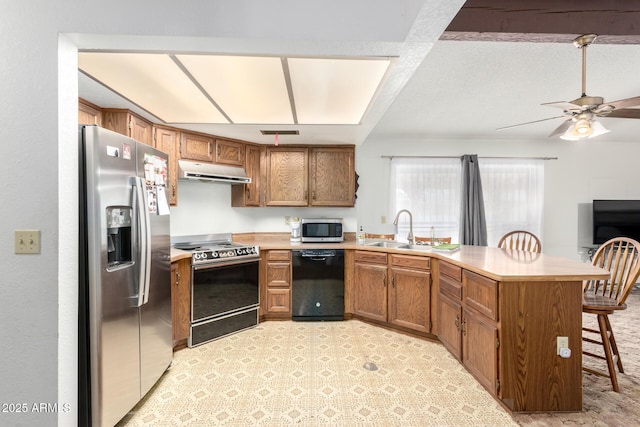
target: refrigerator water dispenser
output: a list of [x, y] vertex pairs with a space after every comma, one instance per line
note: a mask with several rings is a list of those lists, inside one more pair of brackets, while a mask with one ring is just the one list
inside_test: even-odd
[[108, 267], [114, 267], [133, 262], [132, 261], [131, 221], [132, 211], [131, 207], [116, 206], [118, 207], [106, 207], [107, 229], [107, 245]]

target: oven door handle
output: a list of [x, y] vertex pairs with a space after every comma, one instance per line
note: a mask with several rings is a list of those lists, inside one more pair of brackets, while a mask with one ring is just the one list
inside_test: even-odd
[[235, 259], [227, 261], [221, 261], [209, 262], [201, 264], [196, 264], [192, 266], [193, 270], [211, 269], [212, 268], [218, 267], [235, 265], [244, 264], [252, 262], [258, 262], [259, 258], [254, 258]]

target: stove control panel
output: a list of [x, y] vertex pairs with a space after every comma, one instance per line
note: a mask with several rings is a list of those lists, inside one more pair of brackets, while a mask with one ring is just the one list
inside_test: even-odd
[[192, 259], [194, 263], [210, 262], [232, 258], [255, 257], [259, 256], [259, 248], [256, 246], [249, 246], [245, 247], [227, 248], [198, 250], [193, 252]]

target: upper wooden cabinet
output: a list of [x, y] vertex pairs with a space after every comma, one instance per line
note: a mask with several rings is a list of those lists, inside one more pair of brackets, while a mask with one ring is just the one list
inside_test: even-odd
[[354, 149], [350, 147], [345, 148], [337, 147], [315, 147], [310, 149], [309, 156], [309, 187], [310, 195], [309, 206], [354, 206], [355, 187]]
[[209, 162], [213, 162], [214, 158], [213, 156], [214, 150], [214, 138], [200, 134], [187, 132], [181, 132], [180, 149], [180, 158], [182, 159]]
[[153, 131], [153, 135], [154, 147], [164, 152], [168, 155], [168, 175], [167, 192], [169, 196], [169, 201], [170, 205], [177, 205], [177, 200], [178, 184], [177, 180], [178, 170], [178, 154], [177, 150], [179, 138], [179, 133], [176, 129], [160, 126], [154, 126]]
[[215, 139], [215, 163], [233, 166], [243, 167], [245, 164], [245, 145], [244, 143], [220, 139]]
[[355, 184], [354, 147], [350, 146], [346, 147], [310, 146], [310, 147], [290, 146], [286, 147], [268, 147], [266, 153], [266, 206], [354, 206], [355, 196]]
[[308, 206], [308, 149], [304, 147], [268, 147], [266, 151], [266, 166], [267, 170], [266, 177], [266, 198], [265, 205], [270, 206]]
[[245, 170], [247, 174], [251, 179], [251, 183], [242, 185], [232, 185], [232, 207], [257, 207], [263, 204], [264, 197], [263, 195], [266, 170], [265, 169], [265, 162], [266, 148], [263, 146], [247, 144], [245, 148]]
[[103, 127], [130, 137], [149, 146], [153, 146], [152, 125], [151, 123], [127, 109], [102, 109], [102, 123]]
[[101, 109], [93, 104], [83, 99], [79, 98], [78, 107], [78, 124], [82, 124], [95, 125], [101, 126], [102, 122], [102, 116]]

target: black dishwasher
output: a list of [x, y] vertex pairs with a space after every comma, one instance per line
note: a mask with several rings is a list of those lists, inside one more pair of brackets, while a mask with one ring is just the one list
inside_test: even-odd
[[292, 287], [292, 320], [299, 321], [344, 320], [344, 250], [322, 249], [293, 250]]

